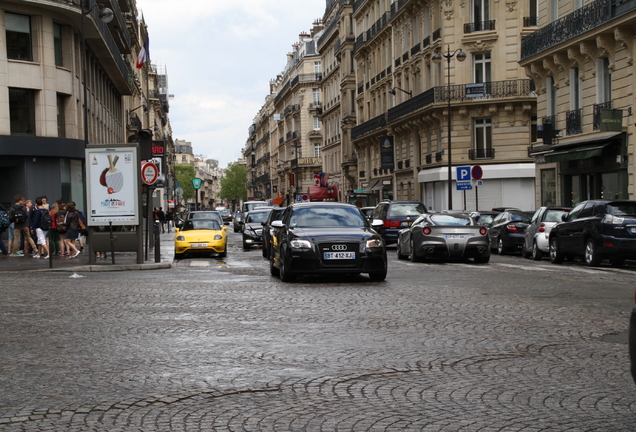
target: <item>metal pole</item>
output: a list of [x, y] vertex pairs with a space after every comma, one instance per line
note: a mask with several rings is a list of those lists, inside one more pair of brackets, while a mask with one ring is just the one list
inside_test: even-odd
[[448, 164], [448, 209], [453, 210], [452, 176], [452, 164], [451, 141], [451, 97], [450, 90], [451, 92], [450, 75], [450, 60], [451, 62], [450, 46], [448, 46], [447, 63], [447, 94], [448, 102], [447, 104], [448, 114], [447, 118], [448, 122], [447, 142], [448, 158], [447, 160]]

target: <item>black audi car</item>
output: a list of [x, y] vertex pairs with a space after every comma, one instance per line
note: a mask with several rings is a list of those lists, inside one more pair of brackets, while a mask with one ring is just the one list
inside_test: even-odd
[[271, 274], [279, 277], [283, 282], [291, 282], [298, 276], [335, 273], [340, 274], [353, 274], [368, 273], [371, 280], [380, 281], [386, 279], [387, 269], [387, 259], [385, 243], [378, 233], [372, 229], [368, 221], [356, 206], [347, 203], [329, 202], [292, 203], [284, 212], [280, 221], [272, 221], [273, 237], [271, 242], [270, 265]]

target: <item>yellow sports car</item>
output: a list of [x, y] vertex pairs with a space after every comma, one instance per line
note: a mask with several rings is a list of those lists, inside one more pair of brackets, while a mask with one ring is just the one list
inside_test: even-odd
[[186, 220], [182, 228], [177, 230], [175, 238], [175, 258], [180, 259], [186, 254], [205, 254], [218, 253], [220, 257], [226, 257], [227, 253], [227, 227], [221, 227], [216, 220], [195, 220]]

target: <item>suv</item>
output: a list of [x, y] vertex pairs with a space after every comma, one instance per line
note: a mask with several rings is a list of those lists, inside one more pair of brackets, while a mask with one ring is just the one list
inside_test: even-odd
[[604, 258], [608, 258], [612, 266], [619, 267], [623, 265], [626, 259], [636, 259], [636, 201], [606, 200], [588, 200], [578, 204], [566, 215], [562, 217], [563, 222], [556, 224], [550, 232], [550, 261], [557, 264], [562, 262], [565, 257], [574, 256], [583, 256], [588, 266], [598, 266]]
[[370, 218], [373, 227], [382, 237], [387, 245], [397, 243], [398, 233], [401, 229], [407, 228], [422, 214], [428, 212], [426, 207], [421, 201], [383, 201], [377, 205]]

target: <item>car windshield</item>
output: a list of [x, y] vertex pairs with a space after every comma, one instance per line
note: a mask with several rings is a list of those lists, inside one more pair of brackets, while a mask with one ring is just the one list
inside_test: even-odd
[[466, 226], [472, 224], [472, 219], [468, 216], [456, 214], [434, 214], [429, 218], [437, 225], [453, 225]]
[[219, 215], [218, 213], [206, 212], [196, 212], [191, 215], [190, 219], [206, 219], [213, 220], [218, 219]]
[[245, 222], [248, 223], [260, 223], [266, 221], [267, 218], [270, 212], [266, 212], [262, 211], [261, 212], [249, 213], [247, 214]]
[[387, 217], [407, 217], [418, 216], [426, 211], [423, 205], [418, 203], [403, 203], [401, 204], [393, 204], [389, 206]]
[[478, 220], [480, 224], [485, 225], [491, 225], [493, 220], [494, 219], [496, 215], [494, 214], [483, 214], [479, 216]]
[[510, 212], [510, 216], [509, 220], [514, 221], [518, 221], [528, 223], [530, 222], [533, 215], [532, 213], [526, 212]]
[[636, 203], [614, 203], [607, 206], [608, 213], [614, 216], [636, 216]]
[[568, 213], [568, 211], [566, 210], [548, 209], [546, 212], [544, 219], [544, 222], [561, 222], [562, 220], [562, 215]]
[[217, 221], [213, 220], [205, 220], [198, 219], [194, 220], [188, 220], [184, 222], [183, 231], [196, 230], [219, 230], [221, 229]]
[[301, 208], [294, 211], [289, 224], [292, 228], [297, 227], [365, 227], [365, 220], [359, 211], [356, 207], [314, 207], [310, 208]]

